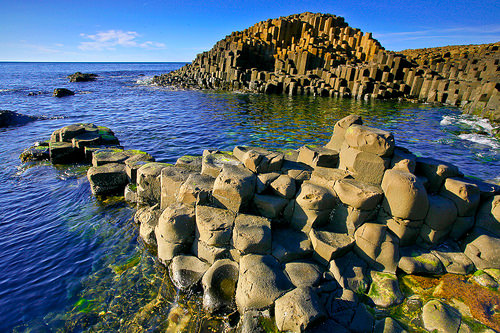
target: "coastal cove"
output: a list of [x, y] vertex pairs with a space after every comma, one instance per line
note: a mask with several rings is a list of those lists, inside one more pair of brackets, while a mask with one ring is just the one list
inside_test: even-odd
[[[153, 299], [167, 273], [137, 240], [138, 230], [132, 219], [135, 209], [119, 199], [97, 200], [91, 195], [85, 169], [78, 166], [22, 165], [18, 158], [23, 149], [35, 141], [45, 139], [56, 129], [76, 122], [90, 122], [111, 127], [125, 149], [140, 149], [148, 152], [161, 162], [173, 163], [183, 155], [199, 155], [207, 148], [230, 150], [237, 145], [261, 146], [268, 148], [297, 148], [305, 144], [323, 145], [328, 141], [336, 121], [351, 113], [361, 114], [366, 125], [392, 131], [398, 144], [421, 156], [438, 158], [458, 166], [465, 175], [497, 182], [500, 171], [500, 143], [490, 133], [491, 125], [483, 120], [461, 114], [459, 109], [419, 104], [327, 98], [308, 96], [281, 96], [168, 89], [149, 85], [152, 76], [180, 68], [182, 63], [87, 63], [0, 63], [0, 108], [34, 116], [47, 117], [21, 127], [0, 129], [0, 145], [3, 167], [0, 176], [3, 186], [0, 192], [1, 233], [0, 250], [4, 254], [0, 263], [0, 305], [2, 309], [0, 330], [8, 331], [19, 325], [35, 328], [76, 328], [86, 322], [101, 323], [103, 328], [128, 327], [141, 308]], [[65, 78], [76, 71], [99, 74], [97, 81], [73, 84]], [[51, 97], [51, 91], [57, 87], [65, 87], [75, 91], [77, 95], [58, 99]], [[211, 321], [200, 314], [191, 314], [192, 325], [210, 327]], [[151, 327], [162, 327], [160, 321], [169, 317], [169, 309], [163, 309], [150, 323]], [[175, 307], [176, 294], [172, 285], [162, 290]]]

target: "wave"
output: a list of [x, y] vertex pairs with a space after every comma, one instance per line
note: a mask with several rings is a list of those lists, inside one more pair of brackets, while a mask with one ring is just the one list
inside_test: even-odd
[[471, 129], [477, 131], [483, 131], [487, 132], [491, 134], [495, 127], [486, 119], [471, 115], [460, 114], [462, 115], [445, 115], [440, 122], [440, 126], [449, 126], [454, 125]]
[[460, 134], [458, 137], [463, 140], [466, 140], [479, 144], [492, 147], [494, 149], [500, 149], [500, 145], [498, 141], [493, 137], [486, 135], [479, 134], [473, 133], [469, 133], [471, 134]]
[[136, 84], [141, 85], [151, 85], [153, 84], [153, 80], [154, 76], [144, 76], [136, 80]]

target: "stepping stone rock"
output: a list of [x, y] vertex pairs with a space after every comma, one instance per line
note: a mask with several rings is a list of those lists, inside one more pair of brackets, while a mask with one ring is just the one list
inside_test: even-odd
[[297, 162], [303, 163], [313, 168], [318, 167], [336, 168], [338, 165], [339, 155], [338, 151], [322, 147], [302, 146], [298, 152], [298, 157]]
[[137, 179], [137, 173], [138, 169], [149, 162], [154, 162], [155, 160], [150, 154], [143, 152], [137, 150], [136, 153], [129, 157], [125, 162], [127, 175], [132, 183], [136, 183]]
[[212, 190], [214, 186], [214, 178], [204, 175], [194, 173], [189, 175], [185, 182], [181, 186], [178, 193], [177, 197], [177, 201], [182, 203], [193, 207], [198, 204], [202, 205], [210, 202], [212, 194]]
[[272, 254], [276, 259], [282, 263], [284, 263], [309, 257], [312, 255], [312, 247], [311, 242], [306, 234], [304, 233], [288, 229], [279, 229], [273, 230], [272, 237]]
[[191, 174], [191, 171], [185, 168], [181, 167], [172, 166], [168, 166], [162, 169], [160, 178], [161, 188], [161, 208], [163, 209], [172, 204], [178, 202], [178, 197], [180, 189], [182, 185], [188, 178]]
[[447, 178], [440, 192], [441, 195], [446, 197], [453, 201], [456, 206], [458, 210], [458, 216], [474, 216], [480, 201], [480, 192], [478, 187], [474, 184], [466, 182], [464, 179], [458, 178]]
[[386, 161], [375, 154], [361, 151], [357, 149], [344, 146], [340, 152], [339, 169], [346, 170], [357, 180], [363, 182], [376, 185], [380, 184], [384, 176], [384, 172], [386, 169]]
[[117, 163], [124, 164], [127, 159], [131, 156], [121, 149], [105, 148], [103, 149], [98, 149], [92, 153], [92, 166], [99, 166], [104, 165], [110, 163]]
[[253, 200], [253, 201], [259, 212], [262, 216], [272, 219], [276, 218], [280, 216], [282, 212], [289, 202], [287, 199], [278, 196], [272, 195], [263, 195], [255, 194]]
[[288, 262], [285, 266], [285, 270], [291, 282], [297, 287], [310, 287], [314, 286], [318, 284], [322, 276], [322, 271], [318, 265], [312, 262], [308, 261], [296, 261], [292, 262]]
[[476, 216], [476, 226], [485, 230], [496, 236], [496, 237], [500, 237], [500, 195], [496, 195], [487, 201], [482, 204], [479, 209]]
[[272, 182], [280, 176], [280, 174], [278, 173], [272, 172], [274, 173], [268, 173], [260, 174], [257, 176], [256, 185], [256, 193], [260, 194], [264, 192], [269, 186], [271, 182]]
[[202, 168], [202, 156], [193, 156], [187, 155], [181, 157], [176, 161], [175, 166], [184, 168], [194, 173], [200, 173]]
[[252, 147], [236, 146], [233, 151], [233, 155], [237, 158], [250, 170], [255, 173], [266, 173], [278, 171], [281, 169], [284, 159], [284, 155], [281, 153], [272, 152], [268, 150], [261, 148]]
[[429, 193], [435, 193], [439, 191], [446, 178], [460, 176], [460, 173], [457, 167], [449, 163], [431, 158], [417, 158], [417, 163], [416, 170], [417, 174], [423, 175], [428, 179], [429, 183]]
[[319, 301], [318, 296], [313, 292], [311, 288], [302, 288], [297, 288], [285, 294], [276, 300], [275, 305], [275, 318], [277, 327], [281, 331], [303, 332], [305, 330], [311, 325], [321, 320], [325, 317], [325, 312]]
[[263, 217], [243, 214], [239, 214], [234, 221], [233, 240], [233, 246], [243, 254], [253, 253], [258, 254], [266, 254], [270, 253], [272, 244], [271, 237], [271, 224], [269, 220]]
[[336, 199], [334, 195], [327, 188], [316, 185], [306, 180], [302, 185], [297, 195], [296, 199], [296, 203], [305, 209], [316, 210], [330, 210], [334, 208], [336, 204]]
[[374, 269], [390, 273], [395, 273], [399, 259], [399, 241], [397, 237], [392, 235], [388, 230], [387, 226], [373, 223], [366, 223], [356, 230], [355, 237], [355, 250], [358, 255], [369, 263]]
[[295, 180], [290, 177], [286, 175], [280, 175], [280, 176], [270, 183], [270, 187], [272, 190], [274, 194], [287, 199], [291, 199], [295, 196], [296, 192], [296, 187]]
[[262, 309], [272, 305], [277, 298], [292, 288], [292, 285], [282, 270], [279, 263], [271, 255], [258, 255], [251, 254], [240, 257], [240, 268], [236, 294], [236, 303], [240, 313], [250, 309]]
[[343, 118], [336, 122], [332, 136], [329, 142], [325, 147], [331, 149], [339, 151], [343, 144], [345, 140], [345, 135], [346, 131], [351, 125], [355, 124], [362, 125], [362, 120], [360, 116], [356, 115], [350, 115]]
[[351, 179], [344, 179], [336, 181], [334, 189], [341, 202], [360, 210], [371, 210], [376, 208], [376, 207], [381, 201], [384, 195], [382, 189], [378, 186], [367, 184]]
[[345, 234], [331, 232], [311, 229], [309, 236], [314, 250], [313, 257], [320, 263], [326, 266], [334, 258], [340, 257], [349, 251], [354, 246], [354, 239]]
[[486, 232], [478, 228], [477, 228], [465, 239], [465, 248], [464, 253], [475, 265], [479, 269], [485, 269], [489, 268], [500, 269], [500, 238], [494, 237]]
[[370, 288], [368, 292], [368, 296], [373, 302], [377, 307], [385, 308], [399, 304], [403, 301], [404, 297], [400, 291], [397, 276], [394, 274], [372, 271], [371, 274], [372, 282]]
[[383, 209], [392, 216], [398, 217], [402, 219], [413, 220], [421, 220], [426, 217], [429, 205], [426, 191], [421, 181], [414, 175], [400, 170], [387, 170], [384, 175], [381, 186], [384, 192]]
[[173, 258], [169, 266], [169, 274], [170, 278], [175, 286], [179, 289], [183, 291], [193, 288], [201, 279], [210, 266], [206, 263], [200, 260], [194, 256], [186, 255], [180, 255]]
[[206, 206], [198, 205], [196, 207], [196, 237], [208, 245], [215, 246], [228, 246], [231, 240], [233, 227], [236, 216], [236, 213], [223, 209]]
[[365, 293], [369, 286], [368, 267], [367, 263], [352, 251], [341, 257], [333, 259], [330, 263], [329, 270], [342, 288], [351, 290], [357, 293]]
[[71, 143], [63, 142], [50, 142], [49, 147], [49, 154], [51, 163], [56, 164], [71, 164], [79, 161], [83, 158], [82, 154], [79, 154], [78, 150], [75, 149]]
[[137, 195], [138, 203], [153, 206], [151, 205], [159, 204], [161, 200], [161, 181], [160, 176], [163, 168], [164, 168], [170, 165], [163, 163], [152, 162], [144, 165], [137, 170]]
[[118, 164], [114, 163], [112, 164], [107, 164], [102, 166], [94, 167], [90, 167], [87, 173], [87, 177], [90, 183], [91, 188], [93, 195], [99, 195], [122, 194], [126, 185], [128, 184], [128, 179], [126, 173], [124, 164]]
[[207, 175], [216, 178], [222, 170], [223, 166], [227, 164], [237, 166], [243, 164], [239, 160], [230, 153], [222, 152], [216, 152], [208, 153], [203, 155], [202, 161], [202, 165], [201, 174]]
[[458, 311], [454, 308], [449, 305], [438, 300], [434, 299], [429, 301], [424, 305], [422, 313], [422, 319], [424, 327], [429, 331], [437, 330], [439, 332], [452, 333], [450, 332], [457, 333], [460, 326], [461, 321], [461, 317]]
[[237, 263], [228, 259], [223, 259], [217, 261], [207, 270], [202, 279], [202, 284], [204, 292], [203, 299], [203, 305], [204, 309], [212, 313], [218, 311], [225, 311], [223, 312], [234, 310], [235, 306], [234, 299], [239, 272], [239, 267]]
[[256, 181], [256, 177], [252, 172], [245, 168], [232, 165], [224, 165], [222, 170], [216, 179], [213, 185], [213, 193], [214, 201], [223, 207], [235, 212], [238, 212], [249, 204], [254, 194]]
[[391, 157], [394, 150], [395, 144], [393, 135], [389, 132], [374, 128], [369, 127], [362, 125], [353, 124], [345, 131], [345, 142], [351, 147], [365, 152], [370, 153], [383, 157]]
[[426, 251], [420, 248], [416, 247], [406, 247], [400, 249], [400, 255], [401, 257], [399, 261], [398, 267], [402, 270], [407, 274], [421, 274], [438, 275], [443, 273], [443, 266], [439, 258], [430, 251]]
[[167, 207], [162, 213], [160, 217], [155, 231], [157, 240], [161, 239], [168, 242], [175, 243], [186, 243], [191, 244], [194, 238], [195, 224], [195, 213], [192, 207], [178, 203]]

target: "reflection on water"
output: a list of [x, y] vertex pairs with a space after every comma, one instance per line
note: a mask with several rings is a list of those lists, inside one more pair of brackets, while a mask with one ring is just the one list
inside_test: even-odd
[[[123, 202], [113, 198], [102, 203], [91, 196], [84, 167], [55, 167], [51, 165], [22, 166], [18, 158], [22, 150], [37, 140], [48, 138], [53, 130], [74, 122], [91, 122], [112, 128], [125, 147], [148, 151], [159, 161], [172, 162], [184, 154], [200, 154], [207, 148], [231, 149], [238, 144], [263, 146], [273, 148], [297, 148], [304, 144], [323, 144], [328, 141], [335, 121], [351, 113], [361, 114], [365, 124], [393, 131], [397, 144], [406, 147], [418, 155], [437, 157], [455, 164], [467, 175], [491, 180], [500, 175], [500, 154], [497, 140], [487, 131], [478, 131], [474, 126], [475, 118], [467, 118], [473, 125], [464, 123], [458, 109], [394, 102], [369, 102], [301, 96], [282, 96], [173, 90], [147, 86], [147, 77], [181, 66], [169, 64], [47, 64], [17, 64], [10, 66], [0, 64], [1, 72], [0, 108], [38, 116], [43, 115], [57, 118], [37, 121], [21, 127], [0, 129], [0, 161], [0, 217], [0, 331], [10, 331], [17, 325], [20, 332], [30, 327], [35, 331], [61, 329], [78, 332], [84, 328], [105, 331], [141, 331], [140, 326], [170, 332], [181, 328], [227, 330], [232, 319], [216, 320], [205, 316], [201, 310], [199, 294], [179, 295], [171, 285], [166, 272], [137, 240], [138, 228], [132, 220], [134, 209]], [[74, 86], [68, 84], [65, 76], [76, 71], [91, 72], [101, 75], [97, 81]], [[68, 98], [56, 99], [50, 96], [50, 91], [55, 85], [85, 92]], [[27, 96], [30, 91], [47, 92], [41, 95]], [[478, 140], [474, 135], [489, 140]]]

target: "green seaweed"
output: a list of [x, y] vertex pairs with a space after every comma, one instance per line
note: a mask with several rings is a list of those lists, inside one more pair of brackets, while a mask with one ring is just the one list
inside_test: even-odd
[[137, 266], [140, 261], [140, 256], [141, 255], [137, 254], [127, 260], [124, 264], [120, 265], [112, 265], [111, 267], [116, 274], [119, 275], [120, 275], [127, 270], [132, 267], [133, 267]]

